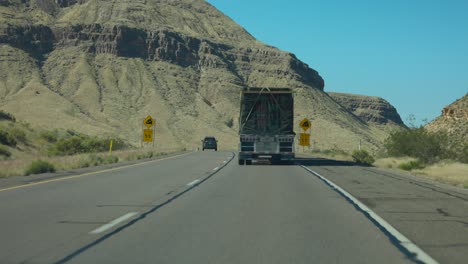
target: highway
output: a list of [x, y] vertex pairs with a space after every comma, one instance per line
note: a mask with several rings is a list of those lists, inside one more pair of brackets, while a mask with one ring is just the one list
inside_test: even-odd
[[[31, 184], [23, 186], [25, 177], [0, 180], [0, 263], [422, 263], [421, 259], [431, 263], [465, 263], [468, 258], [468, 192], [461, 190], [374, 168], [356, 166], [350, 163], [304, 157], [298, 158], [295, 165], [281, 166], [262, 164], [239, 166], [234, 152], [201, 151], [174, 155], [118, 168], [104, 168], [60, 175], [31, 176]], [[400, 234], [414, 243], [400, 243]], [[340, 190], [359, 200], [357, 204]], [[382, 218], [382, 222], [376, 221], [376, 217]]]

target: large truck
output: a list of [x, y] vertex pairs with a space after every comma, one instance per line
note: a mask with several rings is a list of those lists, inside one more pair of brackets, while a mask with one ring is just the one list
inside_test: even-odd
[[291, 89], [285, 88], [246, 88], [241, 93], [239, 123], [239, 133], [240, 137], [238, 161], [240, 165], [251, 165], [253, 160], [269, 160], [272, 164], [283, 162], [292, 162], [295, 157], [294, 143], [295, 135], [293, 128], [294, 108], [293, 93]]

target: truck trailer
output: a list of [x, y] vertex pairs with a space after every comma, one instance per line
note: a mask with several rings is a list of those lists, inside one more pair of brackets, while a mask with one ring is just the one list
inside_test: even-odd
[[241, 93], [239, 123], [239, 134], [240, 138], [238, 159], [239, 165], [251, 165], [253, 160], [268, 160], [272, 163], [287, 162], [292, 162], [295, 157], [295, 151], [294, 144], [295, 134], [293, 130], [294, 106], [293, 93], [291, 89], [285, 88], [246, 88]]

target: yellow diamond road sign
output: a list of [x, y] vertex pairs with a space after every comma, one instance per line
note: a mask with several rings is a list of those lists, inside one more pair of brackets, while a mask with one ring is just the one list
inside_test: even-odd
[[153, 130], [151, 129], [144, 129], [143, 132], [143, 141], [146, 142], [153, 142]]
[[311, 126], [311, 125], [310, 121], [306, 118], [304, 118], [300, 123], [301, 128], [305, 131], [309, 129]]
[[145, 126], [149, 129], [150, 128], [154, 125], [155, 125], [155, 120], [150, 116], [149, 116], [145, 118], [143, 122]]
[[310, 134], [306, 133], [300, 133], [300, 140], [299, 145], [304, 146], [310, 146]]

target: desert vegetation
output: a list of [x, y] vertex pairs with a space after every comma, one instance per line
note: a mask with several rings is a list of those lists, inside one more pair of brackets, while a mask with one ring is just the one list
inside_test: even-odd
[[46, 161], [40, 160], [35, 160], [29, 165], [28, 165], [25, 171], [25, 175], [37, 174], [49, 172], [54, 172], [56, 171], [55, 166], [50, 163]]
[[40, 135], [51, 144], [48, 150], [48, 155], [55, 156], [66, 155], [70, 155], [82, 153], [92, 153], [103, 152], [109, 149], [110, 141], [113, 140], [113, 150], [120, 150], [124, 149], [128, 147], [122, 139], [117, 139], [92, 137], [72, 130], [67, 130], [64, 135], [59, 136], [57, 131], [53, 132], [48, 131]]
[[48, 172], [84, 168], [121, 162], [126, 162], [138, 160], [150, 159], [160, 157], [166, 155], [170, 152], [183, 151], [179, 149], [169, 150], [164, 151], [152, 149], [139, 149], [132, 148], [113, 152], [111, 155], [107, 152], [93, 153], [84, 153], [72, 155], [58, 156], [42, 156], [36, 155], [23, 157], [18, 159], [12, 159], [0, 160], [0, 166], [2, 169], [0, 172], [0, 178], [5, 177], [27, 175]]
[[463, 143], [454, 145], [449, 135], [442, 131], [433, 132], [428, 130], [424, 127], [416, 127], [413, 125], [406, 129], [402, 129], [392, 132], [384, 142], [383, 147], [378, 150], [370, 151], [365, 149], [361, 150], [355, 150], [351, 153], [339, 149], [315, 150], [311, 152], [312, 156], [344, 160], [351, 160], [357, 163], [368, 166], [372, 165], [377, 167], [405, 171], [440, 182], [450, 184], [461, 187], [468, 188], [468, 143]]
[[454, 145], [450, 139], [450, 135], [443, 131], [432, 132], [423, 127], [415, 127], [413, 126], [406, 130], [401, 130], [391, 133], [384, 143], [384, 154], [373, 164], [378, 167], [398, 169], [410, 172], [433, 180], [458, 186], [468, 188], [468, 143], [463, 143]]
[[375, 162], [375, 158], [368, 152], [365, 150], [354, 150], [352, 154], [352, 157], [355, 162], [360, 164], [363, 165], [369, 166], [373, 164]]
[[4, 111], [0, 110], [0, 120], [6, 120], [14, 122], [16, 121], [15, 117], [11, 114]]
[[[92, 136], [72, 130], [49, 130], [36, 128], [32, 128], [26, 123], [18, 123], [12, 114], [0, 111], [0, 177], [4, 177], [52, 172], [62, 170], [82, 168], [115, 163], [125, 161], [129, 161], [153, 158], [160, 156], [165, 155], [169, 152], [180, 151], [179, 149], [138, 149], [117, 137], [106, 136], [102, 137]], [[112, 153], [109, 152], [109, 146], [112, 139]]]
[[417, 159], [419, 163], [412, 162], [414, 168], [425, 165], [434, 164], [443, 160], [452, 160], [464, 163], [467, 163], [468, 145], [467, 143], [460, 148], [455, 148], [449, 144], [449, 139], [447, 133], [443, 132], [431, 132], [422, 127], [405, 130], [397, 131], [390, 134], [384, 144], [385, 149], [389, 157], [411, 157]]

